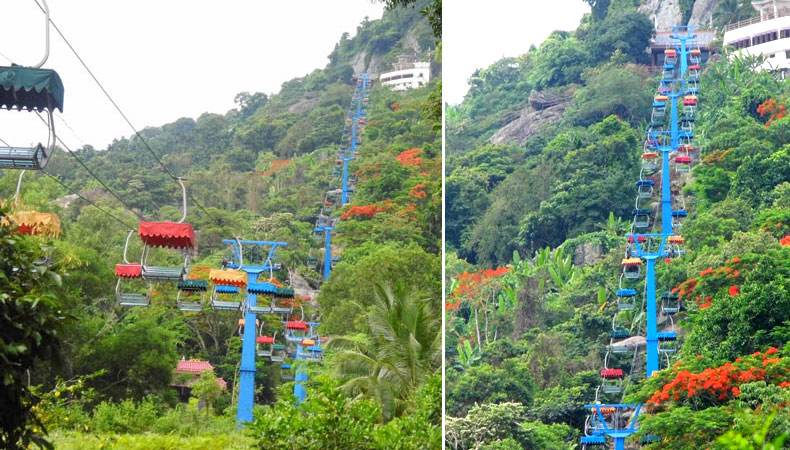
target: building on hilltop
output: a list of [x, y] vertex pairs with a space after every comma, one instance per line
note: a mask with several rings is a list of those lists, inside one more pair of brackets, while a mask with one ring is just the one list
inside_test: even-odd
[[790, 71], [790, 0], [751, 0], [751, 6], [759, 12], [759, 16], [727, 25], [724, 31], [724, 44], [735, 49], [735, 54], [746, 55], [760, 55], [765, 57], [763, 69], [780, 72], [783, 77]]
[[386, 86], [395, 91], [403, 91], [420, 87], [426, 85], [430, 79], [431, 71], [429, 62], [419, 62], [410, 57], [404, 56], [398, 57], [398, 62], [393, 64], [393, 70], [380, 75], [379, 80], [382, 85]]

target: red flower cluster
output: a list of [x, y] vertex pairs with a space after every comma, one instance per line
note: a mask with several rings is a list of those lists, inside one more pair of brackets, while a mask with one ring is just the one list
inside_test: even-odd
[[785, 235], [780, 241], [780, 245], [783, 246], [790, 246], [790, 235]]
[[755, 381], [764, 381], [784, 387], [790, 386], [790, 375], [786, 367], [790, 360], [776, 357], [768, 357], [778, 352], [777, 348], [771, 347], [764, 353], [756, 352], [746, 358], [737, 358], [734, 363], [730, 362], [715, 368], [706, 368], [700, 373], [693, 373], [687, 370], [680, 370], [674, 378], [651, 396], [649, 403], [655, 405], [659, 405], [668, 401], [673, 401], [677, 402], [694, 398], [711, 400], [715, 402], [728, 400], [739, 396], [741, 392], [739, 385]]
[[425, 191], [426, 185], [423, 183], [418, 183], [411, 189], [408, 195], [412, 198], [417, 199], [423, 199], [427, 197], [427, 192]]
[[682, 282], [672, 289], [672, 292], [678, 294], [680, 300], [693, 298], [701, 310], [711, 306], [713, 301], [713, 296], [707, 293], [715, 293], [726, 287], [728, 293], [732, 298], [740, 294], [740, 286], [732, 283], [741, 280], [741, 270], [735, 267], [741, 263], [741, 259], [738, 256], [734, 257], [723, 266], [716, 268], [709, 267], [699, 272], [699, 278], [690, 278]]
[[779, 120], [787, 115], [787, 109], [785, 105], [777, 103], [776, 99], [770, 98], [759, 105], [757, 109], [758, 114], [762, 117], [768, 116], [768, 119], [766, 123], [766, 127], [770, 126], [775, 120]]
[[387, 205], [372, 204], [368, 205], [352, 206], [345, 211], [340, 215], [340, 219], [343, 220], [362, 218], [371, 218], [379, 213], [387, 211]]
[[419, 166], [422, 162], [420, 156], [423, 152], [423, 150], [419, 148], [411, 148], [400, 153], [396, 158], [403, 166], [411, 167], [415, 167]]
[[458, 298], [465, 298], [474, 296], [479, 290], [491, 281], [504, 275], [509, 271], [509, 267], [503, 266], [495, 269], [486, 269], [475, 272], [463, 272], [457, 277], [458, 284], [455, 290], [453, 291], [452, 296]]

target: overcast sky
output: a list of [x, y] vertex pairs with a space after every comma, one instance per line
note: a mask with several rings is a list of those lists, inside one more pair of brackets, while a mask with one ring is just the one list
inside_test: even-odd
[[[156, 126], [184, 117], [196, 117], [204, 112], [224, 113], [232, 108], [234, 95], [243, 91], [272, 93], [278, 91], [283, 82], [325, 66], [327, 59], [343, 32], [355, 33], [357, 25], [366, 17], [376, 19], [381, 17], [383, 6], [370, 0], [299, 0], [277, 1], [241, 0], [206, 1], [182, 0], [49, 0], [52, 18], [137, 127]], [[101, 93], [53, 29], [51, 56], [45, 67], [57, 69], [65, 85], [64, 117], [73, 130], [56, 119], [59, 135], [72, 149], [87, 143], [103, 149], [114, 138], [131, 135], [131, 131]], [[0, 65], [8, 65], [7, 57], [19, 64], [30, 65], [39, 61], [43, 52], [43, 15], [32, 0], [2, 0], [3, 25], [0, 29]], [[2, 111], [0, 115], [0, 138], [13, 144], [24, 145], [46, 139], [46, 130], [33, 114]]]
[[450, 104], [459, 104], [468, 90], [468, 79], [476, 69], [486, 67], [503, 57], [516, 56], [526, 53], [531, 44], [538, 45], [554, 30], [574, 30], [578, 25], [583, 14], [589, 11], [589, 5], [583, 0], [489, 0], [485, 1], [455, 0], [445, 2], [443, 14], [443, 83], [445, 101]]

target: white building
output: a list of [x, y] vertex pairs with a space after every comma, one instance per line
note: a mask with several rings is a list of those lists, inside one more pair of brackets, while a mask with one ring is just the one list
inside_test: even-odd
[[759, 17], [752, 18], [725, 26], [724, 44], [735, 48], [739, 54], [762, 55], [766, 57], [763, 67], [768, 70], [780, 71], [784, 74], [790, 72], [790, 0], [752, 0], [751, 4], [760, 13]]
[[404, 91], [409, 89], [418, 88], [427, 84], [430, 79], [430, 62], [403, 62], [401, 61], [393, 65], [394, 70], [380, 75], [379, 80], [382, 85], [386, 86], [395, 91]]

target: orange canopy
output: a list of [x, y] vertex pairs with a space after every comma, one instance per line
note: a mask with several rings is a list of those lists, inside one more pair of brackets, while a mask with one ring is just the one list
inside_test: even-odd
[[247, 284], [247, 276], [244, 271], [225, 269], [211, 269], [209, 273], [209, 278], [212, 283], [219, 285], [226, 285], [244, 288]]

